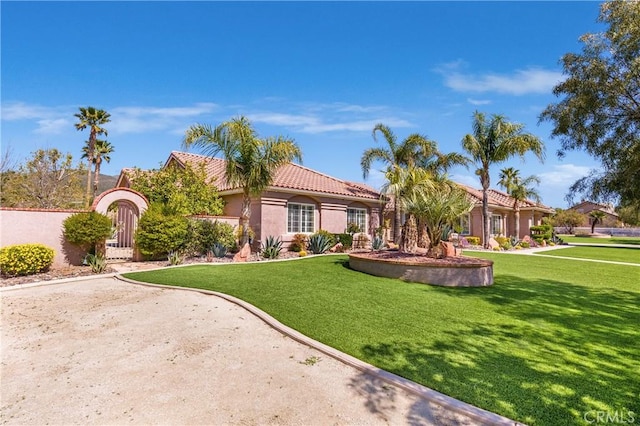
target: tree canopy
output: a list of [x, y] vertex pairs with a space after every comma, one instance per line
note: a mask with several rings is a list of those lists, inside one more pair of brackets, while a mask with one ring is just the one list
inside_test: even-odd
[[547, 106], [540, 116], [540, 121], [549, 121], [553, 123], [552, 137], [559, 138], [561, 145], [558, 154], [561, 158], [570, 150], [584, 150], [602, 163], [602, 168], [593, 171], [573, 184], [569, 193], [586, 193], [595, 201], [605, 201], [619, 198], [622, 205], [634, 205], [640, 209], [640, 1], [613, 0], [602, 4], [598, 20], [608, 26], [605, 32], [595, 34], [587, 33], [580, 38], [583, 48], [581, 53], [566, 53], [561, 60], [566, 79], [555, 87], [553, 92], [560, 100]]
[[52, 149], [40, 149], [32, 153], [32, 157], [26, 163], [21, 165], [15, 170], [5, 170], [2, 174], [2, 205], [9, 207], [20, 207], [49, 209], [58, 208], [82, 208], [82, 187], [81, 176], [85, 171], [80, 163], [74, 168], [72, 154], [64, 154], [52, 147]]
[[173, 213], [185, 215], [203, 214], [208, 215], [222, 215], [224, 202], [218, 195], [214, 182], [207, 181], [205, 167], [195, 168], [188, 164], [184, 168], [171, 165], [158, 170], [145, 171], [138, 169], [133, 171], [131, 188], [145, 195], [150, 203], [160, 203]]

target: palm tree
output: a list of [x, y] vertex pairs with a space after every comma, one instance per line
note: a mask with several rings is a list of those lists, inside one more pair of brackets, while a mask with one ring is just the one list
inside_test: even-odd
[[405, 202], [405, 206], [408, 211], [425, 223], [429, 241], [429, 247], [428, 255], [432, 257], [441, 257], [440, 244], [446, 229], [458, 218], [462, 215], [472, 210], [474, 204], [465, 191], [449, 180], [442, 180], [436, 182], [431, 186], [420, 191], [414, 192]]
[[251, 212], [251, 196], [258, 196], [268, 187], [272, 184], [278, 169], [294, 160], [301, 162], [302, 158], [301, 150], [293, 140], [280, 136], [263, 139], [259, 138], [250, 121], [244, 115], [225, 122], [213, 128], [209, 125], [199, 124], [192, 125], [186, 132], [183, 142], [184, 147], [197, 146], [207, 155], [213, 156], [221, 154], [226, 161], [225, 177], [230, 186], [243, 188], [243, 202], [241, 214], [241, 223], [243, 232], [241, 242], [242, 247], [249, 239], [249, 227]]
[[[379, 132], [383, 137], [388, 147], [378, 147], [366, 149], [361, 158], [361, 165], [364, 180], [368, 177], [373, 162], [380, 161], [386, 165], [385, 174], [396, 173], [398, 169], [420, 165], [421, 160], [435, 168], [447, 168], [459, 161], [456, 157], [444, 155], [438, 151], [436, 143], [419, 134], [411, 134], [401, 142], [397, 142], [397, 138], [388, 126], [380, 123], [374, 127], [372, 134], [374, 141], [378, 142], [377, 136]], [[394, 199], [394, 241], [399, 242], [400, 234], [401, 210]]]
[[79, 121], [75, 125], [77, 130], [81, 131], [89, 127], [90, 133], [87, 150], [88, 169], [87, 174], [86, 199], [86, 206], [89, 207], [92, 199], [91, 195], [92, 191], [91, 178], [91, 171], [95, 153], [95, 145], [97, 138], [97, 136], [102, 134], [107, 135], [107, 130], [102, 127], [106, 123], [110, 122], [110, 114], [103, 110], [89, 106], [88, 108], [79, 107], [80, 113], [74, 114], [74, 115]]
[[418, 229], [415, 215], [411, 212], [406, 210], [406, 203], [410, 200], [416, 197], [416, 194], [423, 192], [433, 186], [435, 182], [433, 174], [422, 168], [409, 166], [405, 168], [400, 168], [390, 169], [385, 173], [386, 181], [381, 190], [383, 195], [393, 195], [395, 202], [395, 207], [399, 210], [407, 211], [407, 219], [402, 227], [399, 242], [399, 248], [401, 252], [414, 253], [418, 245]]
[[473, 134], [467, 134], [462, 141], [462, 147], [471, 157], [477, 167], [476, 172], [480, 179], [483, 195], [482, 203], [483, 227], [483, 245], [488, 248], [490, 229], [489, 219], [488, 198], [487, 192], [490, 186], [490, 168], [492, 164], [500, 163], [516, 155], [524, 159], [526, 153], [531, 152], [542, 161], [544, 160], [544, 143], [537, 137], [528, 133], [523, 133], [524, 124], [510, 123], [502, 115], [493, 115], [488, 122], [483, 113], [476, 111], [473, 116]]
[[[114, 148], [111, 143], [105, 140], [96, 139], [94, 147], [93, 158], [94, 172], [93, 195], [95, 197], [98, 189], [101, 165], [102, 161], [110, 162], [110, 154], [114, 152]], [[88, 140], [83, 148], [83, 154], [81, 158], [89, 158], [89, 142]]]
[[537, 176], [533, 175], [523, 179], [519, 175], [519, 171], [511, 167], [501, 170], [499, 177], [501, 178], [498, 184], [504, 187], [507, 192], [514, 200], [513, 208], [514, 212], [515, 228], [515, 233], [517, 238], [520, 238], [520, 206], [522, 202], [528, 199], [532, 199], [539, 203], [541, 198], [536, 189], [532, 187], [533, 184], [540, 185], [540, 180]]
[[589, 212], [589, 217], [591, 218], [592, 222], [591, 229], [591, 233], [594, 234], [595, 232], [595, 228], [596, 224], [601, 223], [602, 223], [605, 216], [605, 213], [599, 210], [591, 210], [593, 211]]

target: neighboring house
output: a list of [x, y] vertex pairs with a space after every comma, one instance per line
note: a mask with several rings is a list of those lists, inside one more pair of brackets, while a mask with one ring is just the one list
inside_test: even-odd
[[[255, 233], [257, 245], [269, 236], [280, 237], [285, 248], [297, 233], [311, 234], [321, 229], [334, 233], [344, 233], [348, 223], [356, 223], [367, 235], [372, 236], [380, 223], [380, 217], [383, 204], [379, 192], [365, 185], [341, 180], [296, 164], [291, 163], [278, 170], [272, 185], [258, 197], [253, 198], [250, 225]], [[242, 203], [242, 189], [238, 187], [231, 187], [226, 181], [224, 172], [226, 160], [200, 155], [174, 151], [167, 160], [164, 167], [174, 164], [183, 167], [189, 163], [196, 167], [203, 163], [208, 177], [214, 178], [219, 195], [225, 200], [224, 215], [240, 217]], [[130, 187], [129, 172], [133, 169], [123, 169], [117, 183], [118, 187]]]
[[[493, 237], [497, 235], [508, 236], [515, 236], [515, 226], [514, 199], [506, 193], [495, 189], [488, 189], [488, 195], [490, 222], [490, 233]], [[526, 200], [519, 203], [520, 238], [530, 234], [530, 227], [542, 224], [542, 219], [555, 213], [554, 209], [530, 200]], [[469, 214], [462, 216], [460, 220], [461, 234], [482, 237], [483, 233], [482, 208], [482, 191], [463, 185], [459, 184], [469, 195], [476, 205]]]
[[603, 212], [605, 215], [602, 222], [600, 222], [595, 226], [608, 227], [618, 227], [622, 225], [618, 215], [611, 204], [604, 204], [583, 200], [582, 202], [569, 208], [569, 210], [574, 210], [585, 215], [585, 219], [581, 227], [591, 227], [594, 218], [589, 217], [589, 213], [596, 210]]

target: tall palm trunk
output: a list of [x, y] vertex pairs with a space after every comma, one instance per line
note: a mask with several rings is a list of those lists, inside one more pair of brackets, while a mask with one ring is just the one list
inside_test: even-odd
[[95, 161], [95, 170], [94, 174], [93, 191], [93, 198], [95, 199], [97, 192], [99, 184], [99, 180], [101, 165], [102, 160], [100, 156], [96, 156]]
[[520, 239], [520, 207], [518, 203], [518, 201], [517, 200], [514, 204], [514, 210], [515, 230], [516, 238]]
[[487, 187], [483, 184], [482, 210], [483, 220], [483, 244], [484, 248], [489, 248], [490, 230], [490, 221], [488, 201], [488, 185]]
[[87, 155], [88, 167], [87, 176], [86, 195], [86, 206], [88, 209], [91, 205], [92, 199], [91, 193], [92, 195], [92, 168], [94, 156], [95, 146], [95, 138], [96, 138], [94, 130], [92, 129], [89, 139], [89, 143]]
[[242, 235], [240, 245], [242, 247], [249, 242], [249, 233], [251, 210], [251, 199], [250, 194], [246, 191], [244, 191], [243, 196], [243, 200], [240, 221], [242, 228]]
[[402, 225], [401, 221], [402, 221], [401, 209], [398, 207], [397, 198], [394, 202], [394, 231], [393, 240], [396, 244], [400, 244]]

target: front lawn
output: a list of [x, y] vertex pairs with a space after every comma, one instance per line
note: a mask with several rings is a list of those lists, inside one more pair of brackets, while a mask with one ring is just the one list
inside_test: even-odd
[[613, 237], [607, 238], [585, 237], [580, 237], [569, 235], [558, 235], [563, 240], [568, 243], [577, 243], [594, 244], [598, 245], [603, 244], [623, 244], [640, 245], [640, 237]]
[[[640, 264], [640, 248], [601, 247], [579, 246], [566, 248], [535, 253], [538, 255], [545, 255], [565, 257], [588, 259], [612, 261]], [[637, 277], [640, 282], [640, 272], [639, 270]]]
[[584, 414], [592, 410], [640, 413], [640, 289], [637, 267], [538, 257], [482, 252], [473, 255], [494, 260], [495, 284], [488, 288], [443, 288], [369, 276], [349, 269], [347, 256], [323, 256], [288, 262], [216, 266], [206, 265], [127, 274], [128, 278], [149, 282], [214, 290], [238, 297], [260, 308], [284, 323], [315, 339], [377, 366], [469, 403], [531, 425], [571, 425], [585, 423]]

